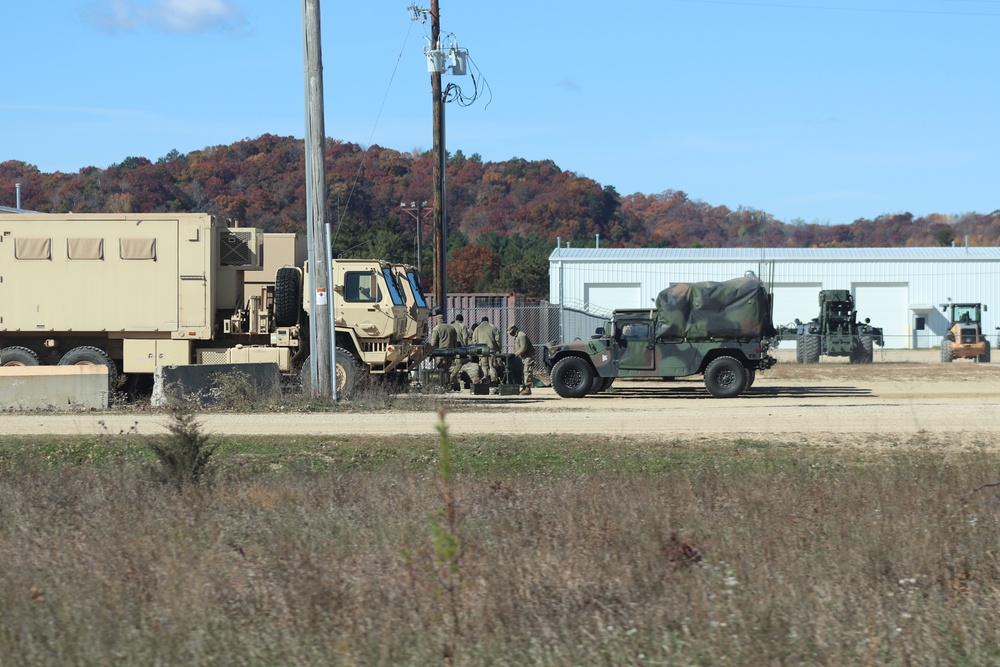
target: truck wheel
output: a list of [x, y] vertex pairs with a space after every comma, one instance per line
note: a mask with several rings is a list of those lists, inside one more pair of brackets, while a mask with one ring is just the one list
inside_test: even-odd
[[873, 342], [872, 337], [868, 334], [860, 334], [850, 354], [850, 364], [870, 364], [873, 360]]
[[868, 334], [860, 335], [860, 341], [863, 354], [859, 356], [860, 363], [869, 364], [873, 363], [873, 357], [874, 341], [872, 336]]
[[553, 387], [558, 395], [565, 398], [580, 398], [586, 395], [593, 385], [595, 373], [589, 362], [579, 357], [565, 357], [556, 363], [551, 372], [551, 382]]
[[821, 351], [821, 335], [817, 334], [807, 334], [804, 336], [805, 342], [805, 348], [803, 354], [803, 363], [808, 364], [812, 364], [819, 363]]
[[108, 377], [109, 389], [116, 387], [118, 375], [116, 366], [113, 360], [102, 350], [98, 348], [90, 346], [79, 346], [70, 350], [61, 357], [57, 365], [63, 366], [72, 365], [105, 365], [108, 369]]
[[947, 337], [943, 337], [941, 344], [941, 361], [946, 363], [950, 363], [953, 358], [951, 342]]
[[990, 363], [991, 354], [990, 345], [988, 341], [984, 341], [985, 345], [984, 353], [979, 356], [979, 362], [984, 363]]
[[40, 362], [38, 355], [30, 349], [19, 346], [11, 346], [0, 350], [0, 366], [38, 366]]
[[293, 267], [281, 267], [276, 273], [274, 291], [274, 316], [276, 326], [281, 327], [292, 326], [297, 323], [300, 309], [299, 298], [299, 270]]
[[705, 371], [704, 376], [705, 386], [714, 397], [725, 398], [736, 397], [742, 392], [747, 381], [747, 370], [739, 360], [730, 356], [721, 356], [710, 362]]
[[805, 363], [804, 358], [805, 349], [804, 336], [802, 335], [797, 335], [796, 340], [796, 363], [802, 364]]
[[357, 390], [360, 374], [359, 365], [353, 354], [347, 350], [338, 346], [335, 351], [336, 379], [336, 389], [338, 398], [349, 398]]
[[755, 380], [756, 372], [754, 369], [746, 369], [746, 381], [744, 386], [743, 391], [744, 392], [748, 391], [752, 386]]
[[[336, 390], [338, 399], [347, 398], [356, 390], [360, 375], [360, 370], [357, 360], [349, 351], [340, 347], [336, 347]], [[311, 374], [311, 357], [307, 355], [300, 370], [300, 378], [303, 394], [307, 395], [311, 394], [313, 384]]]

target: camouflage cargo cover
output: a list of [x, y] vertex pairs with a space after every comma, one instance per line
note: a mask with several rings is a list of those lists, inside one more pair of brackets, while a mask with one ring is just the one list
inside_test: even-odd
[[671, 340], [703, 341], [714, 339], [744, 339], [774, 336], [774, 330], [770, 317], [770, 297], [760, 280], [756, 278], [745, 277], [722, 282], [679, 283], [661, 291], [656, 300], [656, 308], [658, 312], [656, 340]]

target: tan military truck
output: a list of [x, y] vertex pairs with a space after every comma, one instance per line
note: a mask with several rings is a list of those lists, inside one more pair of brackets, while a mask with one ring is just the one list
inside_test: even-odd
[[[309, 263], [296, 263], [296, 252], [288, 252], [288, 263], [272, 256], [265, 264], [277, 267], [270, 282], [261, 278], [268, 236], [253, 228], [231, 227], [209, 214], [0, 214], [0, 365], [104, 364], [113, 383], [120, 374], [151, 374], [160, 365], [273, 362], [285, 373], [297, 373], [308, 356]], [[406, 340], [407, 311], [391, 265], [380, 260], [335, 260], [333, 268], [337, 376], [341, 382], [355, 382], [361, 372], [404, 377], [430, 353], [422, 341]], [[284, 253], [282, 244], [274, 243], [271, 255]]]

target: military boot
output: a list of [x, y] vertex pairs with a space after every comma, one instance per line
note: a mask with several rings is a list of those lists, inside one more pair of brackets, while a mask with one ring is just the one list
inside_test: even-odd
[[523, 395], [527, 396], [532, 394], [531, 389], [529, 386], [525, 386], [519, 393], [519, 395]]

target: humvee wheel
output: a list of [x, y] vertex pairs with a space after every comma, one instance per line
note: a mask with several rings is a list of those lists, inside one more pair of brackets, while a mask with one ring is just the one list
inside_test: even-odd
[[71, 349], [60, 358], [57, 365], [63, 366], [72, 365], [102, 365], [108, 368], [108, 376], [109, 388], [116, 388], [118, 375], [116, 365], [112, 359], [102, 350], [98, 348], [90, 346], [80, 346]]
[[730, 356], [721, 356], [710, 362], [705, 371], [704, 376], [705, 386], [714, 397], [725, 398], [736, 397], [743, 391], [747, 380], [747, 370], [739, 360]]
[[19, 346], [11, 346], [0, 350], [0, 366], [37, 366], [41, 363], [36, 353], [27, 348]]
[[570, 356], [562, 359], [556, 363], [551, 372], [551, 384], [559, 396], [567, 398], [583, 398], [593, 386], [595, 373], [589, 362], [579, 357]]
[[942, 362], [948, 363], [952, 361], [953, 357], [952, 351], [951, 342], [947, 337], [943, 337], [941, 344], [941, 352], [940, 357]]
[[754, 369], [746, 369], [746, 381], [743, 390], [745, 392], [750, 389], [753, 384], [755, 380], [756, 372]]

